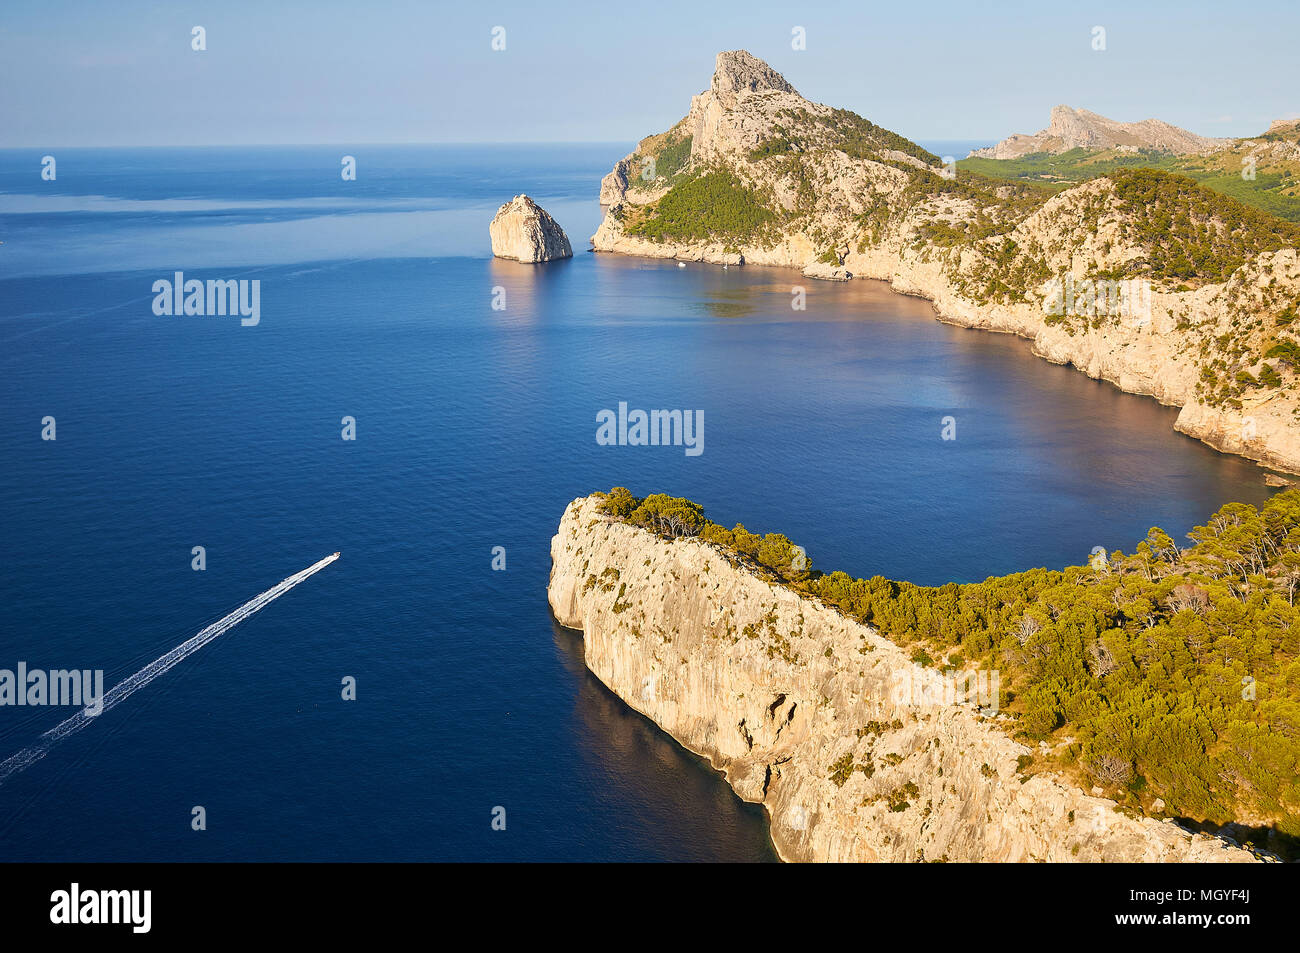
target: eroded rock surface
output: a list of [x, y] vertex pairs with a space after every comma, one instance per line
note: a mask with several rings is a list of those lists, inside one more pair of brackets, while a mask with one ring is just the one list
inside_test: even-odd
[[1175, 154], [1211, 152], [1230, 147], [1236, 141], [1229, 138], [1213, 138], [1201, 136], [1158, 119], [1148, 119], [1136, 122], [1120, 122], [1083, 109], [1074, 109], [1064, 104], [1052, 108], [1048, 127], [1033, 135], [1014, 134], [991, 147], [974, 150], [969, 156], [999, 159], [1013, 159], [1039, 152], [1058, 154], [1077, 148], [1102, 150], [1116, 148], [1126, 151], [1153, 150]]
[[[1004, 205], [991, 205], [963, 189], [916, 191], [917, 184], [951, 177], [950, 169], [928, 165], [923, 151], [860, 118], [804, 99], [780, 75], [743, 50], [719, 53], [711, 87], [692, 98], [688, 114], [666, 132], [646, 138], [602, 181], [601, 198], [608, 211], [591, 241], [596, 251], [722, 264], [739, 262], [797, 268], [807, 276], [887, 280], [896, 291], [928, 298], [944, 322], [1027, 337], [1038, 355], [1181, 409], [1175, 428], [1214, 447], [1280, 469], [1300, 473], [1300, 390], [1285, 362], [1271, 365], [1287, 377], [1283, 385], [1248, 386], [1226, 399], [1240, 369], [1263, 374], [1261, 359], [1290, 305], [1300, 300], [1300, 251], [1287, 247], [1250, 256], [1224, 280], [1191, 285], [1155, 281], [1140, 307], [1064, 320], [1048, 311], [1049, 281], [1085, 285], [1099, 275], [1122, 274], [1130, 263], [1145, 261], [1158, 252], [1143, 243], [1132, 213], [1110, 178], [1099, 178], [1065, 190], [1028, 212], [1008, 184]], [[756, 234], [683, 240], [647, 237], [635, 227], [676, 184], [721, 169], [764, 204], [771, 222]], [[1300, 150], [1296, 142], [1259, 140], [1259, 149]], [[1015, 295], [997, 293], [997, 283], [1021, 282]], [[1076, 128], [1076, 114], [1058, 122], [1064, 132]], [[1232, 367], [1207, 367], [1219, 355]], [[833, 253], [840, 264], [824, 265]]]
[[493, 256], [527, 262], [541, 262], [572, 257], [571, 245], [563, 230], [548, 213], [526, 195], [519, 195], [499, 208], [489, 227]]
[[925, 677], [903, 649], [837, 612], [732, 565], [723, 551], [695, 539], [669, 541], [600, 514], [596, 496], [571, 502], [553, 539], [549, 602], [560, 624], [583, 630], [586, 664], [611, 690], [721, 771], [741, 798], [766, 805], [775, 846], [784, 859], [807, 861], [1253, 861], [1253, 854], [1215, 837], [1190, 833], [1169, 821], [1120, 813], [1112, 801], [1084, 793], [1050, 774], [1020, 775], [1018, 759], [1034, 752], [1008, 737], [999, 723], [970, 706], [915, 704], [914, 680]]

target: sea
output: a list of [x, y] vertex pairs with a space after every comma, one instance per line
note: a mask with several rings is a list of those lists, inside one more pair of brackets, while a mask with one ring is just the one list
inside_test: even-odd
[[[785, 269], [687, 265], [590, 253], [600, 179], [631, 144], [0, 150], [0, 670], [102, 670], [108, 688], [257, 594], [337, 550], [342, 557], [0, 783], [0, 861], [316, 861], [337, 860], [768, 861], [774, 859], [763, 808], [739, 801], [720, 775], [614, 696], [583, 665], [582, 635], [556, 625], [546, 601], [551, 539], [569, 501], [615, 485], [694, 498], [714, 521], [789, 535], [818, 568], [937, 584], [1084, 562], [1095, 547], [1130, 550], [1156, 524], [1179, 538], [1227, 501], [1263, 502], [1262, 471], [1173, 431], [1177, 411], [1032, 356], [1026, 340], [939, 324], [929, 303], [871, 281], [815, 282]], [[492, 259], [487, 226], [497, 207], [522, 192], [535, 198], [568, 231], [575, 257], [540, 266]], [[703, 448], [598, 444], [597, 415], [620, 406], [702, 413]], [[158, 314], [159, 284], [181, 279], [258, 282], [257, 323], [235, 314]], [[0, 705], [0, 759], [29, 746], [75, 708]]]

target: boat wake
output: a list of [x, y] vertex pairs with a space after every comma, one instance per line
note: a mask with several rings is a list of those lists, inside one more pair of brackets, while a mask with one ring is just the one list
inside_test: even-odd
[[41, 735], [35, 743], [0, 763], [0, 783], [44, 757], [53, 746], [86, 727], [109, 710], [171, 669], [195, 652], [339, 558], [340, 553], [336, 552], [273, 586], [250, 600], [117, 684], [104, 694], [98, 714], [88, 714], [90, 708], [85, 708]]

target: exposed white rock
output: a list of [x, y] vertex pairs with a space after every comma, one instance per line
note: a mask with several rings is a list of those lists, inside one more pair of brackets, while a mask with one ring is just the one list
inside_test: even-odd
[[1137, 122], [1119, 122], [1089, 111], [1058, 104], [1052, 110], [1048, 127], [1033, 135], [1014, 134], [993, 146], [972, 151], [970, 157], [1012, 159], [1039, 152], [1058, 154], [1076, 148], [1101, 150], [1115, 148], [1130, 151], [1147, 149], [1178, 154], [1215, 151], [1233, 146], [1235, 140], [1204, 137], [1156, 119], [1148, 119]]
[[1023, 778], [1018, 759], [1032, 752], [970, 706], [917, 704], [902, 689], [922, 672], [900, 647], [839, 613], [733, 566], [723, 552], [696, 539], [669, 541], [600, 514], [595, 496], [570, 503], [551, 545], [550, 605], [559, 623], [584, 631], [586, 664], [609, 688], [723, 773], [740, 797], [767, 807], [775, 847], [786, 860], [847, 861], [1253, 861], [1255, 856], [1218, 838], [1189, 832], [1173, 823], [1119, 812], [1114, 801], [1089, 795], [1047, 772]]
[[562, 229], [547, 212], [526, 195], [519, 195], [499, 208], [489, 227], [493, 254], [497, 257], [527, 262], [540, 262], [572, 257], [570, 242]]
[[599, 199], [599, 203], [603, 206], [611, 206], [616, 205], [622, 201], [627, 190], [628, 182], [629, 165], [628, 160], [624, 159], [617, 163], [612, 171], [602, 178]]
[[803, 276], [824, 280], [847, 281], [852, 278], [851, 272], [841, 265], [834, 265], [821, 261], [816, 261], [806, 266], [802, 272]]
[[[1015, 304], [980, 304], [965, 289], [1032, 260], [1007, 262], [970, 243], [947, 249], [925, 237], [938, 225], [969, 226], [980, 210], [959, 195], [938, 195], [919, 202], [907, 194], [908, 176], [897, 164], [925, 165], [917, 157], [890, 150], [873, 159], [848, 155], [825, 136], [836, 118], [829, 107], [804, 100], [785, 80], [746, 52], [719, 53], [712, 86], [692, 99], [689, 113], [668, 132], [691, 139], [689, 171], [722, 166], [765, 196], [779, 213], [794, 213], [791, 224], [757, 240], [733, 245], [716, 240], [659, 242], [628, 233], [627, 224], [669, 188], [661, 179], [649, 185], [621, 177], [638, 153], [631, 153], [605, 180], [622, 199], [608, 211], [591, 240], [596, 251], [724, 264], [737, 251], [747, 264], [810, 268], [832, 247], [847, 275], [888, 281], [896, 291], [928, 298], [944, 322], [1027, 337], [1037, 355], [1181, 409], [1175, 428], [1217, 448], [1279, 469], [1300, 472], [1300, 397], [1295, 388], [1258, 388], [1241, 395], [1241, 407], [1200, 402], [1201, 343], [1249, 325], [1300, 296], [1300, 252], [1285, 249], [1252, 257], [1226, 281], [1188, 290], [1166, 285], [1153, 288], [1149, 315], [1063, 324], [1045, 312], [1042, 288]], [[1021, 251], [1030, 249], [1054, 278], [1069, 274], [1075, 280], [1116, 270], [1146, 253], [1135, 244], [1110, 180], [1102, 178], [1066, 189], [1017, 224], [1007, 235]], [[802, 177], [787, 173], [785, 160], [755, 158], [755, 147], [786, 135], [808, 146], [799, 155]], [[1295, 142], [1277, 141], [1259, 148], [1300, 151]], [[1158, 129], [1147, 141], [1178, 144]], [[891, 213], [874, 226], [862, 226], [882, 209]], [[1084, 217], [1097, 223], [1096, 230], [1078, 227]], [[643, 139], [640, 150], [664, 137]], [[810, 194], [802, 182], [816, 182]]]

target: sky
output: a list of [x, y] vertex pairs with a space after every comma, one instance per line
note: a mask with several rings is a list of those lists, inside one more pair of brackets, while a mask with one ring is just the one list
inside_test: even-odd
[[[881, 125], [917, 140], [993, 140], [1045, 127], [1051, 107], [1061, 102], [1125, 121], [1156, 117], [1212, 137], [1258, 134], [1275, 118], [1300, 116], [1300, 2], [1293, 0], [1142, 2], [863, 0], [843, 3], [575, 2], [280, 2], [265, 0], [40, 2], [0, 5], [0, 147], [452, 142], [630, 142], [667, 128], [687, 112], [691, 96], [708, 87], [717, 51], [742, 48], [766, 60], [809, 99], [854, 110]], [[192, 50], [195, 26], [205, 29], [206, 50]], [[492, 49], [496, 27], [504, 31], [504, 49]], [[795, 28], [802, 27], [805, 49], [795, 49]]]

